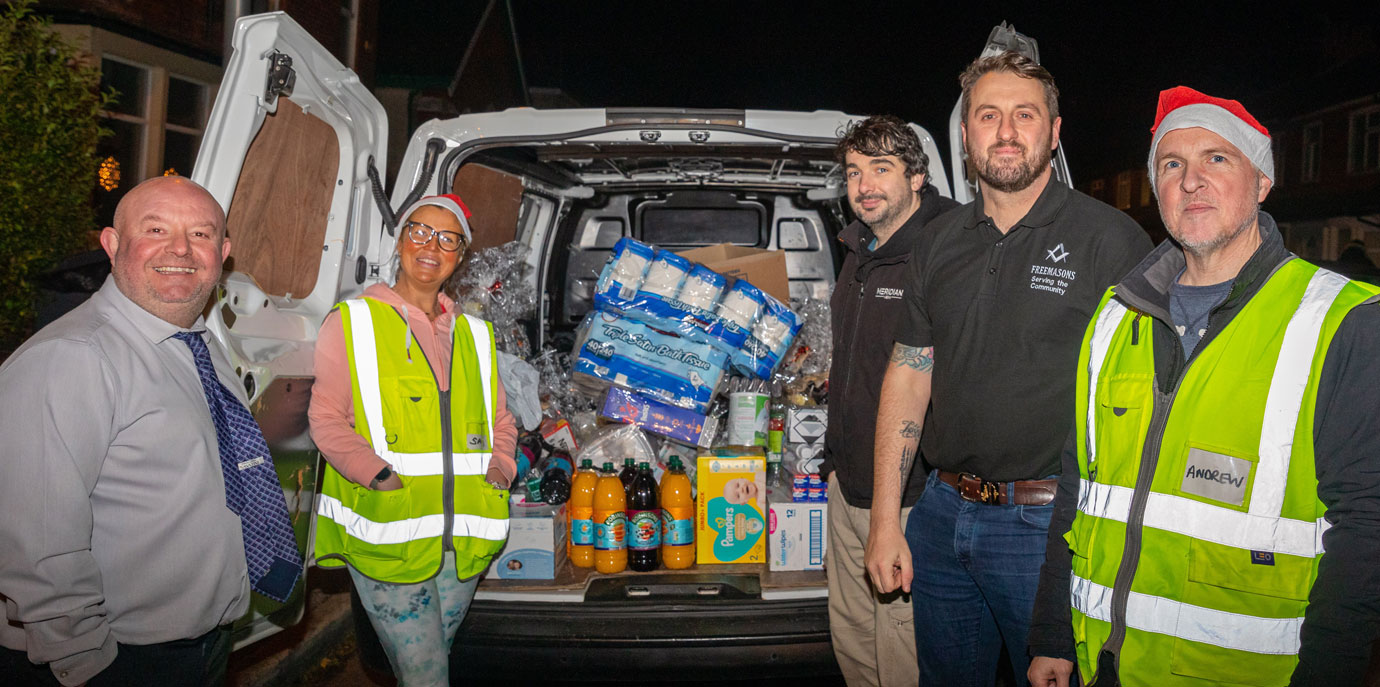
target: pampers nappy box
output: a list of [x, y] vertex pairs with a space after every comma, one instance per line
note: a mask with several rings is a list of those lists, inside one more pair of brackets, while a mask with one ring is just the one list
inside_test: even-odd
[[804, 503], [791, 501], [789, 492], [783, 493], [773, 492], [769, 508], [768, 527], [769, 533], [768, 550], [770, 571], [822, 570], [824, 566], [824, 557], [827, 546], [827, 503]]
[[577, 353], [573, 368], [575, 383], [595, 395], [611, 384], [638, 391], [642, 395], [703, 414], [726, 373], [729, 355], [713, 347], [657, 330], [641, 322], [601, 311], [591, 311], [582, 323], [577, 338]]
[[502, 579], [552, 579], [566, 557], [566, 547], [565, 505], [534, 504], [519, 502], [510, 504], [509, 534], [505, 546], [494, 559], [486, 573], [488, 577]]
[[697, 458], [696, 541], [696, 563], [701, 564], [726, 563], [761, 563], [766, 561], [766, 509], [765, 456], [761, 447], [726, 447], [701, 452]]

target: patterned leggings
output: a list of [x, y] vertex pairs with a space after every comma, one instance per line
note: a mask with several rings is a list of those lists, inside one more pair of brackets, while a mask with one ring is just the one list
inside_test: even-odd
[[449, 685], [449, 657], [451, 644], [473, 598], [479, 579], [477, 575], [463, 582], [457, 579], [453, 552], [446, 552], [441, 572], [429, 580], [415, 584], [392, 584], [371, 579], [349, 568], [355, 586], [401, 687], [445, 687]]

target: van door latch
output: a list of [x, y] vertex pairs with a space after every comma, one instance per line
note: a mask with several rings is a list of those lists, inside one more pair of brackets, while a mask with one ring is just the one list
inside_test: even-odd
[[270, 66], [265, 93], [265, 103], [271, 107], [275, 106], [277, 98], [281, 94], [291, 95], [295, 84], [295, 73], [292, 68], [292, 58], [288, 55], [275, 51], [270, 56]]

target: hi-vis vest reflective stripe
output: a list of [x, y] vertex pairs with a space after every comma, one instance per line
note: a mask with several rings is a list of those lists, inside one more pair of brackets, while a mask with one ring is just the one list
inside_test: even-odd
[[[1079, 668], [1085, 682], [1092, 679], [1101, 649], [1111, 640], [1119, 653], [1119, 676], [1123, 685], [1286, 684], [1297, 662], [1299, 633], [1327, 527], [1314, 473], [1313, 430], [1318, 380], [1328, 346], [1348, 310], [1374, 297], [1378, 290], [1295, 259], [1284, 264], [1224, 329], [1197, 352], [1172, 394], [1156, 390], [1152, 320], [1127, 308], [1108, 291], [1086, 335], [1080, 361], [1077, 395], [1080, 484], [1077, 516], [1066, 538], [1074, 554], [1070, 594]], [[1124, 637], [1114, 637], [1115, 624], [1124, 624]]]
[[491, 488], [484, 479], [491, 457], [495, 403], [496, 353], [490, 324], [464, 314], [452, 326], [451, 391], [442, 392], [419, 346], [412, 344], [406, 322], [391, 306], [368, 298], [347, 301], [339, 306], [352, 379], [355, 428], [402, 479], [404, 488], [380, 493], [350, 482], [328, 464], [317, 505], [316, 557], [327, 568], [346, 562], [369, 577], [395, 583], [416, 583], [430, 578], [440, 569], [445, 546], [455, 550], [458, 577], [465, 578], [483, 571], [506, 540], [508, 529], [507, 491]]

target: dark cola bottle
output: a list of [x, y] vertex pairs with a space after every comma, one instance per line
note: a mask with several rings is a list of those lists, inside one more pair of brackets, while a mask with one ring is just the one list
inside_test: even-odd
[[628, 540], [628, 567], [634, 571], [645, 572], [657, 569], [660, 562], [661, 522], [661, 510], [658, 503], [658, 487], [652, 473], [649, 463], [643, 462], [638, 465], [628, 492], [627, 517], [629, 531]]

